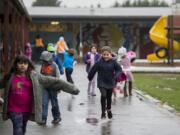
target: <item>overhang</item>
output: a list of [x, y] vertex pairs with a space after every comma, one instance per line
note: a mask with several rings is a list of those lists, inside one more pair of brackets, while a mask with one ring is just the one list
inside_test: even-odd
[[110, 19], [116, 20], [126, 18], [124, 19], [130, 18], [134, 19], [135, 18], [152, 18], [157, 18], [164, 15], [168, 15], [172, 14], [172, 12], [171, 8], [164, 8], [156, 7], [148, 8], [150, 7], [138, 8], [70, 8], [52, 7], [32, 7], [28, 8], [28, 10], [29, 13], [33, 20], [38, 18], [41, 19], [52, 19], [71, 20], [95, 20], [112, 20]]

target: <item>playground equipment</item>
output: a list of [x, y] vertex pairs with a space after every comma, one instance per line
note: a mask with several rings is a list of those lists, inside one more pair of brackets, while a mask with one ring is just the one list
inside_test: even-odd
[[[168, 16], [163, 16], [158, 19], [150, 30], [150, 39], [159, 46], [161, 47], [155, 51], [157, 52], [147, 55], [147, 60], [151, 61], [155, 61], [164, 59], [168, 57], [169, 51], [169, 40], [167, 36], [168, 34], [168, 27], [167, 29], [168, 23]], [[178, 50], [179, 52], [180, 48], [180, 42], [179, 42], [175, 40], [173, 40], [172, 45], [172, 54], [175, 55]]]

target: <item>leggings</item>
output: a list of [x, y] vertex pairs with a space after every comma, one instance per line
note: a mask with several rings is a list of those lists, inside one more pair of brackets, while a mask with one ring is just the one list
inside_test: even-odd
[[13, 135], [25, 135], [26, 131], [27, 122], [29, 117], [29, 113], [22, 113], [10, 112], [8, 113], [13, 125]]
[[103, 88], [99, 88], [101, 93], [101, 105], [102, 113], [105, 113], [106, 110], [110, 110], [109, 111], [111, 110], [112, 96], [112, 88], [110, 89]]

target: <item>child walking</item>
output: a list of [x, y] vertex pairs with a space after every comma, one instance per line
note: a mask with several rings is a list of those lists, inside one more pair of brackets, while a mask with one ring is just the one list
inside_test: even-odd
[[18, 55], [15, 59], [11, 69], [8, 75], [5, 76], [3, 80], [1, 78], [0, 83], [0, 88], [4, 88], [4, 99], [5, 101], [3, 105], [3, 120], [7, 120], [9, 118], [11, 119], [13, 126], [13, 135], [25, 135], [26, 131], [26, 127], [28, 120], [30, 120], [38, 122], [42, 122], [42, 95], [43, 89], [47, 89], [50, 88], [50, 89], [55, 91], [62, 90], [69, 93], [77, 95], [80, 91], [75, 86], [60, 79], [55, 78], [53, 77], [45, 76], [41, 75], [34, 70], [34, 66], [29, 58], [24, 55]]
[[74, 82], [72, 78], [73, 69], [74, 63], [74, 58], [75, 50], [74, 49], [70, 49], [64, 53], [64, 61], [63, 65], [65, 69], [65, 73], [67, 81], [73, 84]]
[[30, 60], [32, 56], [32, 50], [30, 42], [29, 44], [28, 42], [25, 46], [24, 51], [24, 53]]
[[[44, 125], [45, 125], [47, 120], [48, 113], [48, 109], [49, 101], [50, 99], [51, 103], [52, 109], [51, 108], [53, 118], [55, 118], [52, 121], [53, 124], [58, 124], [61, 120], [60, 111], [57, 96], [58, 93], [59, 92], [48, 89], [45, 89], [43, 92], [43, 101], [42, 106], [43, 104], [42, 121], [43, 119], [42, 123], [38, 123]], [[60, 73], [58, 67], [54, 61], [52, 56], [53, 54], [47, 51], [43, 51], [40, 57], [41, 61], [42, 59], [41, 71], [40, 69], [41, 74], [45, 75], [46, 76], [52, 76], [58, 78], [60, 78]]]
[[[123, 70], [124, 74], [125, 72], [126, 78], [124, 86], [124, 97], [127, 97], [128, 95], [131, 96], [132, 94], [132, 85], [133, 79], [134, 81], [133, 75], [131, 71], [131, 59], [127, 57], [127, 53], [126, 48], [122, 47], [121, 47], [118, 52], [118, 54], [120, 58], [118, 60], [119, 64], [122, 66]], [[127, 87], [128, 89], [128, 94], [127, 91]], [[128, 88], [127, 86], [128, 84]]]
[[[90, 70], [95, 63], [100, 59], [100, 55], [97, 51], [97, 49], [95, 45], [93, 44], [90, 49], [90, 53], [89, 51], [85, 56], [86, 71], [88, 74]], [[88, 91], [87, 89], [88, 95], [96, 96], [95, 90], [97, 77], [95, 76], [97, 75], [95, 75], [92, 80], [88, 82]]]
[[96, 63], [95, 64], [91, 69], [88, 75], [88, 79], [91, 81], [96, 73], [97, 71], [98, 75], [98, 87], [101, 93], [101, 110], [102, 112], [101, 117], [102, 119], [106, 118], [106, 110], [107, 112], [108, 117], [110, 120], [113, 116], [111, 111], [112, 95], [113, 89], [115, 86], [115, 80], [119, 73], [121, 73], [122, 70], [120, 66], [112, 57], [111, 52], [112, 52], [110, 47], [108, 46], [103, 46], [101, 52], [102, 50], [102, 58]]

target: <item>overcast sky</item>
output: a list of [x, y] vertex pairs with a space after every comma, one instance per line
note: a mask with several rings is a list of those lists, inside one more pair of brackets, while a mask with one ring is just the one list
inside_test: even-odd
[[[63, 2], [62, 1], [62, 6], [66, 5], [68, 7], [90, 7], [92, 5], [95, 7], [97, 7], [98, 2], [101, 6], [102, 7], [108, 7], [112, 6], [115, 2], [116, 1], [120, 2], [119, 3], [123, 1], [124, 0], [62, 0]], [[23, 0], [25, 4], [27, 7], [31, 6], [32, 2], [36, 0]], [[175, 0], [163, 0], [169, 3], [170, 3]]]

